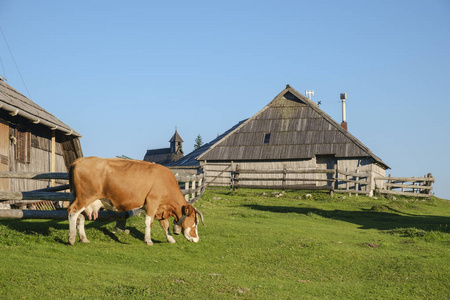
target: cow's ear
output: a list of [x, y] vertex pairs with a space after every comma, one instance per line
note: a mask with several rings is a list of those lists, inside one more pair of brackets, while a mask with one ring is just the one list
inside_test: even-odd
[[187, 205], [182, 207], [182, 211], [183, 215], [187, 215], [185, 216], [189, 215], [189, 208]]

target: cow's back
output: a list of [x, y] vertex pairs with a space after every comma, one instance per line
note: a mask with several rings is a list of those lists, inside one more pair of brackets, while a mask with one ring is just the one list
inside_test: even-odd
[[160, 165], [143, 161], [111, 158], [112, 159], [93, 157], [77, 159], [72, 165], [70, 169], [70, 185], [76, 199], [89, 202], [104, 198], [108, 199], [118, 211], [130, 210], [144, 205], [146, 199], [149, 194], [157, 195], [157, 199], [151, 200], [162, 202], [171, 199], [175, 200], [182, 195], [177, 182], [172, 172], [167, 168]]

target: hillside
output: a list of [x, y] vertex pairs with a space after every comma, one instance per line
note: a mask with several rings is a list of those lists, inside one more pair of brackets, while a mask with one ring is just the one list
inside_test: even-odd
[[395, 200], [337, 195], [333, 198], [324, 193], [313, 194], [309, 197], [306, 192], [279, 192], [255, 190], [241, 190], [236, 193], [208, 190], [195, 205], [203, 212], [207, 227], [199, 226], [200, 240], [198, 244], [189, 243], [181, 236], [175, 236], [176, 244], [166, 244], [164, 232], [156, 222], [151, 233], [156, 245], [149, 247], [144, 244], [144, 216], [134, 217], [128, 220], [129, 235], [115, 231], [113, 222], [87, 222], [86, 229], [90, 244], [67, 245], [68, 223], [49, 220], [0, 220], [0, 275], [0, 295], [2, 299], [62, 299], [97, 298], [132, 299], [179, 297], [187, 299], [228, 299], [232, 298], [255, 299], [329, 298], [386, 299], [414, 298], [443, 299], [450, 295], [448, 280], [450, 273], [450, 202], [433, 197], [431, 201], [401, 198]]

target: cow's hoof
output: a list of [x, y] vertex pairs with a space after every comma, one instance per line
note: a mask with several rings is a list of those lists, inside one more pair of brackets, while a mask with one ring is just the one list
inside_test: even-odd
[[170, 236], [170, 237], [167, 238], [167, 240], [168, 242], [173, 244], [177, 242], [176, 241], [174, 238]]
[[153, 242], [150, 240], [151, 241], [146, 241], [146, 244], [149, 246], [153, 246]]
[[73, 238], [69, 238], [68, 242], [70, 245], [74, 245], [75, 241], [75, 238], [71, 239]]
[[91, 242], [87, 239], [80, 239], [80, 242], [85, 243], [89, 243]]

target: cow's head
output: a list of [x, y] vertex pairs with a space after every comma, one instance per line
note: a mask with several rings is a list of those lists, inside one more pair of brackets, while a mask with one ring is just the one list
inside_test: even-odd
[[178, 234], [182, 233], [189, 241], [197, 243], [199, 239], [197, 226], [199, 222], [197, 215], [198, 214], [203, 225], [205, 226], [202, 213], [191, 205], [187, 204], [182, 207], [182, 216], [179, 220], [174, 222], [173, 230], [174, 234]]

